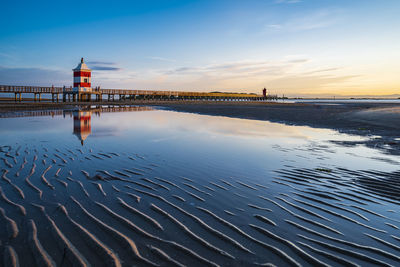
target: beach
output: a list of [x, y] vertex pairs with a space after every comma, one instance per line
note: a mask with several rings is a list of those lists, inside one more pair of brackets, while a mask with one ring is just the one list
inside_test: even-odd
[[[116, 102], [100, 106], [96, 103], [17, 103], [11, 109], [3, 105], [0, 114], [0, 162], [2, 172], [0, 182], [0, 221], [7, 225], [0, 230], [0, 256], [5, 266], [26, 266], [34, 262], [51, 266], [128, 266], [257, 266], [261, 265], [284, 266], [335, 265], [338, 259], [346, 266], [395, 265], [400, 259], [390, 244], [395, 245], [400, 217], [397, 209], [400, 199], [397, 183], [399, 162], [395, 145], [380, 144], [386, 137], [395, 140], [395, 128], [386, 127], [384, 121], [396, 120], [397, 108], [393, 106], [348, 104], [342, 105], [261, 103], [149, 102], [140, 103]], [[382, 137], [373, 137], [373, 129], [381, 129]], [[373, 126], [378, 117], [381, 125]]]
[[81, 1], [75, 4], [60, 1], [41, 6], [31, 1], [1, 3], [4, 26], [0, 31], [0, 267], [39, 266], [121, 267], [126, 266], [182, 267], [333, 266], [400, 266], [400, 92], [398, 38], [400, 1], [307, 1], [303, 0], [197, 1], [96, 1]]

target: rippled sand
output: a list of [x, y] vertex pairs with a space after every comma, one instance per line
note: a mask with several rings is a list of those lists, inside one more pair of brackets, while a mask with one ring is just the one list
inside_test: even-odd
[[[248, 266], [255, 265], [300, 266], [304, 265], [325, 266], [364, 266], [368, 265], [387, 266], [397, 266], [400, 261], [399, 211], [395, 208], [400, 202], [400, 172], [356, 171], [342, 168], [326, 169], [313, 169], [290, 167], [276, 170], [270, 179], [261, 184], [253, 182], [245, 177], [222, 177], [197, 180], [190, 176], [160, 175], [162, 158], [156, 163], [142, 155], [90, 149], [47, 148], [43, 145], [33, 146], [23, 145], [1, 147], [0, 220], [3, 226], [0, 232], [3, 262], [4, 266], [60, 266], [206, 266]], [[115, 162], [124, 168], [112, 168]]]

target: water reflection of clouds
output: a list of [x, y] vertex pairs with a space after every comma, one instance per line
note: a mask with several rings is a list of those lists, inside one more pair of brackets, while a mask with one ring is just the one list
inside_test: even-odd
[[[100, 113], [92, 112], [91, 121], [86, 124], [78, 118], [85, 118], [85, 111], [70, 116], [38, 117], [0, 119], [0, 133], [4, 135], [3, 142], [17, 138], [32, 142], [44, 140], [77, 144], [76, 136], [70, 137], [72, 132], [79, 136], [87, 135], [87, 146], [107, 146], [111, 144], [116, 147], [140, 147], [146, 151], [153, 149], [157, 151], [187, 151], [204, 151], [225, 156], [238, 155], [245, 155], [246, 159], [256, 162], [259, 155], [273, 161], [294, 162], [306, 164], [312, 159], [325, 164], [334, 162], [344, 166], [350, 162], [353, 167], [357, 165], [363, 166], [366, 159], [356, 155], [369, 155], [369, 165], [377, 167], [390, 164], [383, 155], [363, 146], [345, 147], [329, 141], [336, 140], [341, 142], [368, 139], [364, 137], [342, 134], [336, 131], [327, 129], [317, 129], [305, 126], [293, 126], [262, 121], [202, 115], [161, 110], [146, 111], [138, 110], [142, 112], [132, 112]], [[92, 131], [83, 131], [91, 125]]]
[[[366, 139], [362, 137], [340, 134], [332, 130], [311, 128], [306, 126], [290, 126], [285, 124], [254, 120], [202, 115], [160, 110], [155, 110], [151, 111], [112, 113], [100, 113], [100, 116], [92, 116], [92, 130], [90, 137], [98, 138], [107, 137], [121, 136], [130, 131], [132, 133], [156, 133], [152, 142], [160, 142], [176, 138], [180, 135], [192, 135], [203, 136], [206, 138], [216, 138], [217, 136], [234, 137], [238, 137], [244, 139], [279, 139], [280, 141], [288, 144], [297, 142], [296, 140], [347, 140], [351, 141], [355, 140]], [[29, 129], [29, 132], [64, 132], [70, 130], [72, 116], [67, 116], [63, 118], [59, 116], [49, 119], [49, 117], [33, 118], [2, 119], [0, 122], [2, 133], [13, 132], [21, 133]]]
[[236, 136], [252, 138], [278, 138], [285, 137], [305, 139], [311, 138], [307, 132], [311, 131], [318, 132], [318, 130], [307, 127], [289, 126], [283, 124], [252, 120], [240, 119], [192, 114], [167, 111], [150, 111], [152, 112], [130, 113], [120, 114], [117, 118], [114, 116], [103, 115], [99, 120], [97, 117], [94, 128], [106, 132], [107, 128], [116, 133], [127, 130], [170, 130], [184, 132], [195, 132], [199, 134], [203, 133], [209, 135], [215, 134], [229, 136]]
[[100, 127], [102, 126], [95, 128], [94, 129], [92, 132], [91, 137], [95, 138], [108, 137], [114, 136], [118, 136], [119, 131], [117, 131], [108, 127]]
[[66, 130], [71, 128], [71, 120], [62, 120], [61, 117], [54, 117], [59, 119], [54, 119], [47, 117], [34, 118], [30, 117], [23, 117], [19, 118], [0, 118], [0, 132], [5, 134], [31, 132], [57, 132], [61, 130]]
[[158, 138], [150, 140], [155, 143], [157, 143], [167, 141], [174, 140], [178, 138], [179, 137], [173, 136], [172, 137]]
[[[103, 131], [108, 128], [116, 135], [120, 132], [128, 130], [142, 131], [173, 132], [204, 134], [204, 136], [212, 137], [216, 135], [245, 138], [276, 139], [285, 139], [285, 142], [291, 142], [295, 139], [307, 140], [314, 139], [321, 140], [342, 139], [358, 139], [361, 137], [348, 136], [340, 134], [332, 130], [311, 128], [306, 126], [293, 126], [265, 121], [232, 118], [185, 113], [169, 111], [158, 111], [125, 113], [115, 116], [108, 114], [102, 115], [100, 119], [96, 117], [96, 122], [94, 126], [95, 131], [100, 128]], [[170, 140], [173, 136], [169, 136], [164, 138], [158, 138], [155, 142]]]

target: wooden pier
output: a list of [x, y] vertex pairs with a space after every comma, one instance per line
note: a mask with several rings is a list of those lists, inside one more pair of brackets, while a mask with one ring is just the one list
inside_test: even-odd
[[233, 93], [211, 92], [207, 93], [199, 92], [169, 91], [138, 90], [116, 89], [104, 89], [99, 87], [95, 87], [89, 92], [79, 92], [73, 91], [72, 87], [56, 87], [22, 86], [0, 85], [0, 93], [10, 93], [15, 95], [15, 101], [20, 102], [23, 94], [33, 94], [33, 101], [42, 101], [42, 94], [51, 95], [51, 102], [57, 102], [61, 101], [66, 102], [76, 102], [95, 101], [99, 102], [108, 101], [123, 101], [146, 100], [203, 100], [226, 101], [261, 101], [278, 99], [276, 96], [269, 96], [265, 97], [261, 95], [245, 93]]

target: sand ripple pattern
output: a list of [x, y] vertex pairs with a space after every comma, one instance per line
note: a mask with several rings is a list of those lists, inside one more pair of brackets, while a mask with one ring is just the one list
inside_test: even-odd
[[70, 148], [60, 147], [53, 148], [38, 144], [32, 147], [18, 144], [0, 147], [0, 224], [0, 249], [1, 265], [9, 266], [129, 266], [400, 266], [400, 172], [383, 172], [367, 170], [331, 169], [307, 169], [288, 166], [258, 179], [228, 175], [224, 177], [205, 176], [183, 166], [163, 164], [166, 159], [130, 152], [115, 152], [83, 147]]

